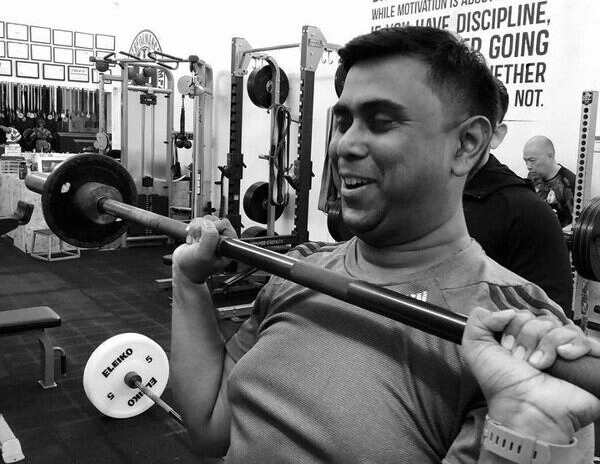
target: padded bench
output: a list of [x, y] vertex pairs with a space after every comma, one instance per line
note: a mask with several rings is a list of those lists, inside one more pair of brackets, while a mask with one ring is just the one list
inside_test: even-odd
[[62, 348], [53, 346], [49, 336], [44, 329], [61, 326], [61, 317], [48, 306], [37, 306], [5, 311], [0, 311], [0, 336], [14, 335], [29, 331], [35, 331], [40, 342], [41, 356], [42, 379], [38, 381], [44, 389], [52, 388], [57, 386], [54, 380], [54, 352], [59, 351], [61, 355], [61, 374], [66, 374], [66, 354]]

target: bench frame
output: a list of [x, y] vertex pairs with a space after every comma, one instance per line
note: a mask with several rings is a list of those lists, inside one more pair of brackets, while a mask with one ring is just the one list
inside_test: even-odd
[[47, 328], [60, 326], [61, 322], [60, 316], [47, 306], [41, 306], [5, 311], [0, 311], [0, 336], [5, 336], [16, 335], [31, 331], [35, 332], [40, 344], [41, 360], [41, 379], [37, 381], [43, 389], [53, 388], [57, 386], [54, 375], [55, 361], [54, 355], [55, 351], [59, 352], [61, 357], [61, 374], [66, 375], [66, 353], [61, 347], [53, 346], [51, 339], [45, 329]]

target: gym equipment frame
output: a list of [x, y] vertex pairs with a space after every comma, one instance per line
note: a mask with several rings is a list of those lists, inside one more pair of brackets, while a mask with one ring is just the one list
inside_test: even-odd
[[[99, 71], [100, 115], [101, 123], [97, 141], [101, 142], [98, 147], [101, 152], [105, 152], [108, 140], [105, 124], [104, 89], [106, 83], [117, 81], [121, 86], [120, 96], [122, 109], [121, 115], [121, 163], [129, 169], [128, 117], [129, 113], [129, 91], [140, 92], [149, 103], [151, 114], [151, 126], [155, 127], [155, 106], [152, 101], [157, 95], [163, 95], [167, 98], [166, 133], [169, 139], [166, 143], [166, 162], [165, 179], [158, 179], [165, 183], [168, 191], [168, 216], [172, 218], [174, 211], [173, 202], [173, 177], [171, 173], [174, 157], [174, 140], [179, 131], [174, 129], [174, 106], [175, 86], [172, 71], [177, 69], [181, 63], [189, 63], [192, 76], [186, 76], [185, 85], [178, 84], [178, 89], [182, 95], [193, 99], [193, 131], [190, 138], [196, 140], [192, 145], [192, 169], [190, 183], [192, 192], [189, 210], [190, 218], [212, 212], [212, 153], [211, 136], [213, 87], [212, 68], [206, 63], [193, 55], [186, 59], [179, 58], [159, 51], [149, 52], [148, 58], [139, 58], [124, 52], [118, 52], [128, 58], [116, 59], [113, 52], [102, 58], [91, 58]], [[154, 80], [160, 71], [165, 75], [165, 87], [159, 87], [143, 81], [145, 85], [134, 85], [130, 82], [133, 76], [134, 83], [140, 67]], [[145, 105], [142, 101], [141, 166], [141, 177], [143, 183], [146, 171], [145, 160]], [[151, 138], [150, 152], [151, 180], [153, 186], [154, 174], [155, 145], [153, 136]], [[121, 68], [121, 75], [105, 74], [111, 64], [118, 64]]]
[[595, 330], [600, 330], [600, 319], [590, 306], [590, 293], [588, 280], [598, 267], [598, 263], [589, 256], [600, 253], [598, 244], [600, 229], [600, 214], [592, 214], [595, 209], [584, 216], [584, 208], [592, 204], [591, 190], [593, 166], [596, 136], [595, 138], [599, 91], [582, 91], [582, 98], [578, 149], [577, 154], [576, 180], [574, 192], [573, 221], [573, 231], [576, 231], [577, 224], [581, 224], [583, 219], [588, 226], [580, 233], [586, 233], [586, 243], [580, 242], [580, 246], [573, 245], [571, 251], [574, 263], [574, 281], [573, 304], [574, 319], [579, 321], [580, 327], [585, 331], [588, 327]]
[[240, 193], [240, 182], [243, 176], [244, 158], [242, 151], [242, 138], [243, 132], [242, 117], [244, 90], [244, 78], [251, 58], [264, 56], [264, 52], [300, 47], [300, 96], [298, 130], [298, 155], [294, 164], [295, 182], [295, 204], [294, 227], [290, 234], [268, 237], [258, 237], [247, 240], [262, 246], [277, 246], [293, 245], [308, 241], [308, 224], [309, 192], [311, 187], [312, 169], [311, 153], [315, 73], [324, 51], [337, 51], [341, 46], [328, 43], [320, 30], [313, 26], [303, 26], [301, 42], [297, 43], [258, 48], [252, 48], [244, 38], [234, 38], [232, 43], [230, 124], [229, 152], [227, 156], [227, 165], [221, 169], [228, 181], [227, 216], [237, 233], [241, 236]]

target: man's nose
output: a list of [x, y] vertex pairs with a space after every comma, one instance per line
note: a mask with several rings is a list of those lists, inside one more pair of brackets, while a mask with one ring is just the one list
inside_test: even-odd
[[343, 133], [338, 131], [334, 139], [336, 142], [335, 147], [337, 155], [341, 157], [362, 157], [366, 155], [368, 151], [364, 134], [359, 125], [357, 124], [353, 124]]

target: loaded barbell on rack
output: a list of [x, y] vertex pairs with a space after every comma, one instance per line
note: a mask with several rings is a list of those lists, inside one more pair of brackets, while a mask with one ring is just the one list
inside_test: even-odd
[[83, 378], [84, 391], [90, 402], [102, 413], [113, 418], [128, 418], [141, 414], [156, 404], [182, 425], [182, 417], [160, 398], [166, 387], [169, 375], [169, 364], [167, 356], [161, 346], [146, 336], [136, 333], [122, 333], [108, 339], [96, 348], [89, 358], [84, 369]]
[[[60, 164], [49, 174], [34, 172], [26, 177], [25, 182], [29, 189], [42, 195], [42, 208], [48, 226], [61, 239], [75, 246], [92, 248], [108, 244], [126, 230], [125, 220], [130, 220], [184, 242], [187, 235], [187, 224], [130, 205], [136, 197], [135, 185], [129, 173], [116, 161], [103, 155], [86, 154], [72, 157]], [[244, 263], [325, 294], [455, 343], [460, 344], [467, 320], [466, 316], [357, 279], [340, 275], [330, 270], [231, 238], [221, 238], [218, 247], [218, 254]], [[547, 372], [583, 388], [600, 398], [600, 359], [587, 356], [575, 361], [557, 360]], [[597, 257], [597, 246], [584, 246], [579, 242], [584, 239], [591, 240], [597, 245], [599, 236], [592, 236], [597, 227], [586, 225], [584, 234], [580, 226], [575, 228], [574, 247], [586, 249]]]

